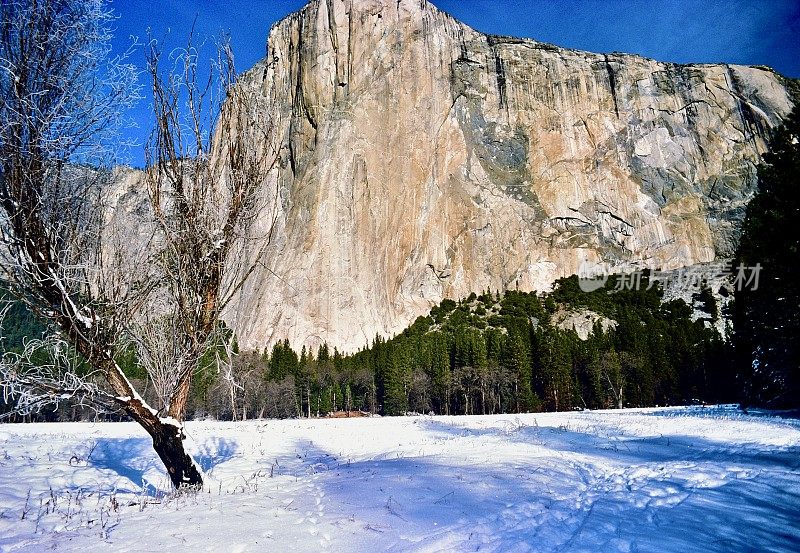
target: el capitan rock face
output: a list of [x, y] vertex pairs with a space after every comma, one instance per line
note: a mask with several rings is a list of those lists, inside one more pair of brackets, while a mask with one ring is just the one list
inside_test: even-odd
[[457, 298], [482, 289], [545, 289], [558, 277], [576, 273], [582, 261], [642, 261], [668, 269], [709, 261], [732, 254], [744, 209], [755, 185], [755, 168], [773, 129], [793, 105], [782, 78], [767, 69], [728, 65], [674, 65], [630, 55], [583, 53], [533, 41], [480, 34], [422, 0], [318, 0], [276, 24], [269, 34], [268, 56], [242, 79], [263, 119], [274, 124], [281, 163], [267, 176], [268, 188], [280, 190], [279, 227], [265, 261], [226, 315], [244, 347], [258, 349], [285, 337], [296, 347], [326, 342], [343, 350], [356, 350], [378, 334], [395, 334], [444, 297]]

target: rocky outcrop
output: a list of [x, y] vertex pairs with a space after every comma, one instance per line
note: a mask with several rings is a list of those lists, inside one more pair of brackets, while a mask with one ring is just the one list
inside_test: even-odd
[[581, 340], [587, 340], [598, 325], [603, 332], [607, 332], [611, 329], [616, 328], [617, 322], [588, 309], [568, 310], [563, 308], [552, 315], [551, 321], [556, 327], [563, 330], [574, 331]]
[[[487, 289], [547, 289], [556, 278], [575, 273], [582, 262], [642, 261], [666, 270], [708, 261], [732, 253], [743, 212], [755, 184], [755, 169], [772, 130], [793, 105], [782, 78], [768, 69], [730, 65], [675, 65], [630, 55], [581, 53], [530, 40], [483, 35], [421, 0], [317, 0], [275, 25], [269, 33], [268, 54], [242, 80], [264, 120], [273, 126], [281, 163], [266, 177], [269, 189], [279, 190], [278, 228], [264, 262], [227, 314], [244, 347], [258, 348], [287, 337], [295, 347], [326, 342], [348, 351], [364, 345], [377, 334], [395, 334], [444, 297], [456, 298]], [[273, 215], [264, 211], [265, 226]]]

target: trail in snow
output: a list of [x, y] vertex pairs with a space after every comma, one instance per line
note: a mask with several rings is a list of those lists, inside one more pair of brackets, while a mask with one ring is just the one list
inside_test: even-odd
[[800, 420], [762, 414], [745, 415], [728, 406], [593, 412], [464, 417], [430, 417], [187, 423], [194, 453], [206, 473], [206, 489], [200, 495], [169, 495], [169, 483], [145, 435], [136, 425], [128, 423], [0, 425], [0, 551], [106, 551], [195, 550], [218, 551], [377, 551], [800, 551]]

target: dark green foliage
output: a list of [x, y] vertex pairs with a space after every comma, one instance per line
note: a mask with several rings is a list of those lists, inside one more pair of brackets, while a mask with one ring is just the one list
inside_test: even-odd
[[710, 288], [704, 283], [700, 291], [694, 295], [693, 299], [700, 303], [702, 310], [709, 315], [710, 320], [715, 321], [718, 319], [720, 314], [716, 299], [713, 294]]
[[572, 388], [573, 374], [573, 351], [575, 347], [571, 340], [572, 334], [549, 325], [535, 335], [536, 351], [537, 355], [536, 364], [536, 388], [543, 400], [543, 407], [549, 411], [568, 410], [574, 408]]
[[[374, 397], [366, 390], [354, 395], [356, 407], [366, 410], [376, 409], [384, 415], [400, 414], [408, 410], [449, 414], [471, 414], [677, 404], [696, 400], [709, 401], [732, 400], [734, 396], [734, 376], [730, 369], [728, 347], [703, 320], [691, 321], [692, 308], [680, 300], [662, 303], [662, 289], [644, 273], [640, 290], [617, 290], [617, 279], [610, 279], [606, 287], [591, 293], [580, 291], [576, 276], [560, 280], [550, 295], [509, 291], [502, 295], [486, 293], [457, 302], [446, 300], [432, 309], [430, 317], [419, 317], [410, 328], [388, 342], [378, 337], [369, 349], [341, 358], [341, 370], [348, 374], [373, 374]], [[562, 309], [589, 309], [616, 321], [616, 327], [603, 332], [599, 324], [587, 340], [580, 340], [574, 331], [557, 328], [550, 323], [550, 314]], [[697, 298], [713, 319], [716, 307], [712, 295], [703, 290]]]
[[[323, 416], [331, 412], [359, 410], [393, 416], [411, 411], [444, 414], [481, 414], [676, 404], [697, 399], [707, 401], [733, 400], [735, 390], [727, 345], [701, 320], [691, 321], [692, 309], [682, 301], [663, 302], [659, 285], [649, 286], [646, 274], [639, 290], [616, 290], [616, 280], [612, 278], [605, 288], [589, 293], [582, 292], [575, 277], [560, 280], [551, 294], [513, 292], [475, 294], [458, 303], [447, 299], [390, 341], [377, 336], [370, 347], [347, 356], [323, 343], [314, 356], [304, 348], [298, 356], [285, 340], [260, 355], [240, 354], [236, 363], [246, 361], [247, 370], [239, 373], [234, 399], [215, 364], [214, 351], [205, 357], [192, 389], [192, 412], [229, 419], [234, 405], [238, 412], [277, 416]], [[617, 326], [604, 332], [598, 323], [587, 340], [580, 340], [574, 331], [558, 328], [551, 323], [551, 313], [572, 309], [588, 309], [615, 321]], [[130, 377], [142, 378], [133, 355], [120, 359]], [[702, 290], [695, 301], [712, 311], [713, 296]]]
[[800, 314], [800, 286], [796, 272], [800, 266], [800, 232], [796, 229], [800, 216], [800, 110], [795, 108], [773, 138], [770, 152], [764, 156], [764, 162], [759, 169], [759, 191], [749, 204], [733, 271], [736, 276], [740, 266], [748, 267], [761, 266], [758, 288], [744, 286], [735, 293], [734, 312], [734, 341], [738, 366], [744, 388], [743, 403], [779, 407], [795, 407], [800, 405]]
[[298, 356], [290, 347], [288, 340], [276, 343], [273, 347], [272, 352], [268, 359], [268, 380], [280, 381], [289, 376], [297, 376], [298, 372], [299, 364]]
[[530, 357], [527, 344], [522, 335], [517, 333], [510, 333], [506, 343], [503, 359], [505, 365], [508, 369], [509, 375], [513, 380], [514, 396], [516, 400], [515, 412], [527, 412], [537, 407], [538, 403], [535, 399], [532, 388], [533, 383]]
[[12, 300], [10, 295], [2, 285], [0, 285], [0, 301], [4, 302], [9, 301], [11, 302], [5, 317], [2, 323], [2, 342], [0, 342], [0, 348], [4, 351], [14, 351], [18, 352], [22, 351], [25, 339], [42, 337], [46, 329], [22, 303]]
[[434, 322], [438, 323], [442, 321], [445, 317], [455, 309], [457, 304], [452, 300], [446, 299], [441, 302], [439, 306], [435, 307], [431, 310], [430, 316]]
[[409, 378], [411, 373], [408, 363], [408, 356], [401, 343], [394, 346], [387, 347], [385, 362], [383, 369], [384, 393], [383, 412], [387, 415], [397, 415], [404, 414], [408, 409], [408, 393], [410, 386]]

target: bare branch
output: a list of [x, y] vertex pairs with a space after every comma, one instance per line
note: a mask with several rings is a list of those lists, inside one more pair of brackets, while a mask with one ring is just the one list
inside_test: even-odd
[[[148, 167], [145, 178], [157, 229], [155, 262], [161, 272], [164, 295], [160, 296], [166, 311], [175, 313], [171, 323], [180, 328], [184, 337], [179, 346], [182, 363], [171, 368], [178, 376], [168, 402], [168, 413], [179, 420], [183, 416], [190, 383], [201, 354], [218, 341], [221, 313], [261, 261], [271, 239], [277, 217], [276, 194], [264, 193], [264, 178], [278, 161], [271, 126], [257, 120], [256, 110], [237, 81], [233, 57], [227, 41], [218, 45], [212, 76], [205, 82], [198, 81], [197, 56], [190, 39], [187, 47], [177, 52], [172, 72], [162, 72], [163, 54], [152, 40], [148, 54], [148, 68], [152, 80], [156, 125], [147, 152]], [[271, 226], [254, 250], [249, 247], [253, 222], [269, 201], [273, 202]], [[177, 351], [174, 346], [165, 345], [149, 349]], [[208, 127], [202, 124], [207, 117], [211, 120]]]

